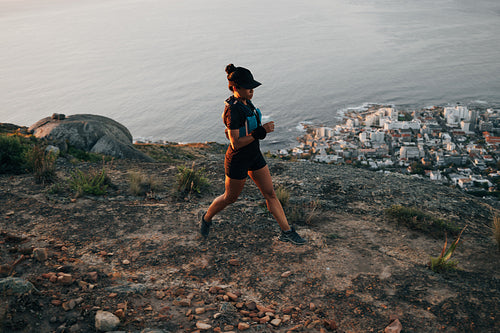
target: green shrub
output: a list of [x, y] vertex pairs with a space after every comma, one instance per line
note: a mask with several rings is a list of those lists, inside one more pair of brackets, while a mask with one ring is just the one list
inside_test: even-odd
[[22, 173], [26, 171], [26, 159], [25, 155], [29, 147], [20, 137], [16, 136], [12, 136], [0, 135], [0, 173], [16, 173], [14, 174]]
[[39, 145], [34, 145], [26, 154], [26, 161], [29, 168], [32, 171], [37, 182], [44, 183], [52, 183], [56, 179], [56, 175], [55, 162], [57, 158], [56, 154], [50, 153], [46, 153], [44, 149]]
[[60, 194], [64, 192], [67, 189], [65, 183], [59, 182], [58, 182], [51, 185], [47, 192], [49, 194]]
[[204, 168], [195, 171], [194, 162], [191, 168], [184, 166], [178, 166], [179, 173], [177, 175], [177, 179], [178, 185], [177, 189], [180, 194], [190, 194], [194, 192], [199, 193], [208, 187], [209, 183], [208, 179], [204, 175], [205, 171]]
[[391, 219], [397, 222], [398, 225], [402, 225], [413, 230], [424, 232], [429, 235], [436, 238], [442, 237], [443, 232], [448, 232], [456, 236], [461, 230], [454, 224], [441, 219], [438, 219], [416, 208], [405, 207], [400, 205], [393, 205], [393, 206], [385, 210], [385, 214]]
[[71, 189], [76, 192], [77, 196], [80, 196], [84, 194], [98, 195], [102, 195], [106, 194], [106, 190], [111, 183], [109, 178], [106, 173], [104, 167], [103, 167], [101, 171], [90, 170], [90, 171], [86, 173], [78, 169], [71, 173], [71, 177], [69, 183]]
[[461, 235], [467, 226], [465, 226], [461, 231], [456, 239], [448, 249], [446, 249], [447, 245], [447, 237], [446, 239], [443, 248], [439, 257], [431, 257], [429, 264], [431, 270], [438, 273], [444, 271], [455, 269], [458, 263], [457, 261], [450, 260], [450, 259], [456, 248], [460, 239]]
[[81, 161], [86, 161], [90, 162], [95, 163], [105, 160], [106, 161], [110, 161], [112, 158], [109, 156], [104, 155], [95, 153], [88, 152], [71, 146], [68, 149], [67, 154], [68, 154]]
[[154, 192], [158, 191], [160, 188], [160, 184], [159, 180], [151, 176], [148, 176], [140, 172], [131, 171], [133, 172], [129, 172], [129, 182], [130, 180], [129, 189], [133, 195], [140, 196], [146, 195], [147, 193]]

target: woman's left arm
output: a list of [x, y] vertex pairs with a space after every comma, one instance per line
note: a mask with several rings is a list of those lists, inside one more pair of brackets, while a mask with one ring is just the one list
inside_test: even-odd
[[228, 134], [232, 148], [235, 150], [239, 149], [249, 144], [254, 141], [255, 141], [255, 138], [251, 135], [249, 135], [241, 137], [239, 135], [239, 129], [228, 130]]

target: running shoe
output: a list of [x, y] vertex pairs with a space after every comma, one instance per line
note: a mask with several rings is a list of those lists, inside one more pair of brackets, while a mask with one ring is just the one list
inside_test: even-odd
[[204, 211], [200, 211], [198, 214], [198, 216], [200, 220], [200, 233], [204, 238], [208, 237], [210, 229], [211, 223], [204, 220], [205, 213], [202, 212]]
[[282, 231], [279, 240], [285, 242], [291, 242], [292, 244], [299, 245], [303, 245], [307, 243], [307, 241], [303, 238], [295, 231], [294, 227], [291, 227], [291, 229], [287, 231]]

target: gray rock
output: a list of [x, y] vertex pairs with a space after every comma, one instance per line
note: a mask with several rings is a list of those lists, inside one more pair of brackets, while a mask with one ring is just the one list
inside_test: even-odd
[[38, 138], [44, 138], [58, 147], [63, 150], [69, 145], [81, 150], [108, 155], [119, 158], [126, 158], [147, 161], [151, 162], [153, 159], [134, 148], [132, 141], [132, 137], [128, 129], [119, 123], [109, 118], [97, 115], [85, 114], [66, 116], [59, 115], [56, 117], [48, 117], [41, 120], [29, 127], [28, 131]]
[[120, 322], [119, 318], [110, 312], [106, 311], [99, 310], [96, 314], [95, 319], [95, 326], [98, 331], [111, 331], [115, 329], [120, 323]]
[[114, 292], [119, 294], [140, 293], [144, 293], [148, 288], [143, 284], [124, 284], [126, 285], [121, 285], [109, 287], [108, 286], [105, 290], [110, 292]]
[[10, 277], [0, 279], [0, 294], [5, 295], [20, 295], [33, 292], [34, 291], [38, 291], [31, 282], [20, 278]]

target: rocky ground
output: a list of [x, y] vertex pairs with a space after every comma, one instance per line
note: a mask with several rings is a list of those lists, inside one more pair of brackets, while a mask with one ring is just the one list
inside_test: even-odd
[[[147, 163], [119, 160], [107, 163], [104, 167], [112, 182], [106, 196], [76, 196], [63, 185], [58, 186], [37, 184], [32, 175], [0, 175], [0, 332], [94, 332], [98, 330], [133, 332], [289, 332], [383, 332], [390, 323], [401, 323], [404, 332], [500, 332], [500, 253], [491, 236], [492, 219], [499, 207], [497, 203], [469, 196], [455, 189], [407, 176], [377, 173], [350, 167], [268, 159], [275, 184], [286, 188], [291, 195], [288, 209], [299, 233], [310, 242], [300, 247], [278, 241], [278, 226], [266, 210], [258, 189], [249, 181], [239, 200], [216, 217], [210, 236], [205, 240], [198, 235], [197, 212], [207, 208], [213, 198], [223, 192], [223, 154], [200, 145], [197, 151], [183, 157], [171, 156], [162, 162]], [[397, 225], [386, 216], [383, 210], [396, 204], [415, 207], [466, 228], [454, 257], [458, 262], [459, 270], [437, 274], [426, 267], [430, 257], [439, 255], [446, 236], [434, 237]], [[176, 189], [177, 165], [191, 165], [194, 160], [196, 168], [204, 167], [210, 182], [210, 188], [200, 195], [178, 196]], [[161, 188], [143, 197], [129, 194], [129, 171], [137, 171], [155, 177]], [[59, 184], [63, 184], [74, 168], [100, 168], [102, 164], [76, 163], [62, 158], [56, 163]]]

